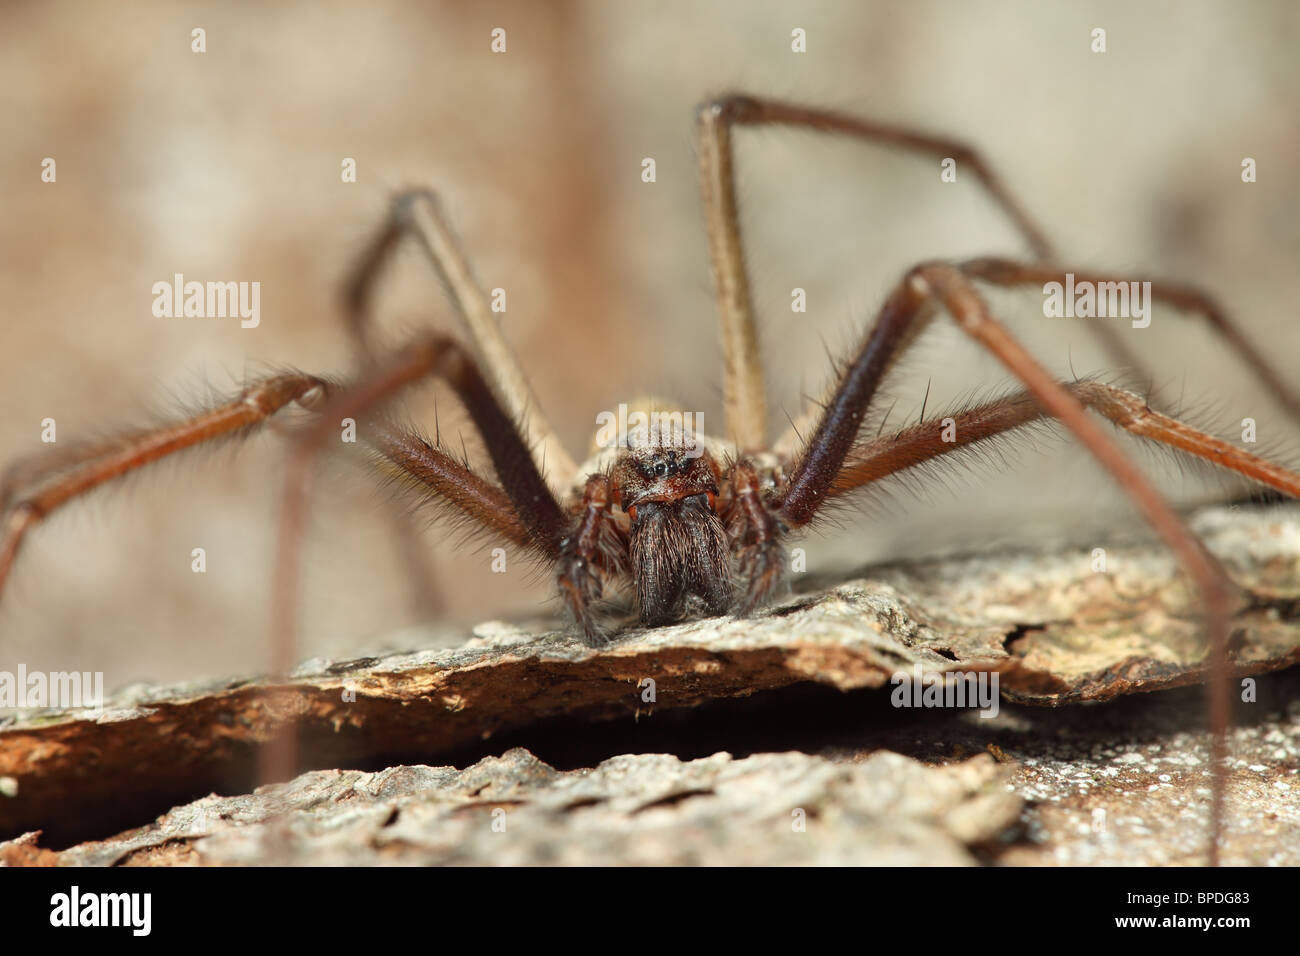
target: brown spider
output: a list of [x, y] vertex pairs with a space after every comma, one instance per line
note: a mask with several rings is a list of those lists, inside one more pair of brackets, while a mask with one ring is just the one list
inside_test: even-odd
[[[293, 665], [297, 555], [314, 461], [344, 417], [356, 416], [364, 443], [391, 469], [488, 535], [508, 541], [552, 564], [561, 598], [590, 647], [608, 643], [593, 606], [608, 584], [632, 581], [640, 622], [654, 627], [692, 612], [752, 614], [782, 584], [786, 537], [816, 520], [829, 505], [880, 479], [1048, 418], [1058, 419], [1105, 466], [1183, 563], [1204, 601], [1208, 625], [1215, 783], [1211, 819], [1216, 839], [1222, 815], [1225, 734], [1229, 718], [1226, 634], [1234, 587], [1166, 501], [1088, 410], [1129, 432], [1203, 459], [1291, 496], [1300, 497], [1300, 476], [1160, 413], [1132, 393], [1093, 381], [1058, 383], [995, 319], [976, 290], [979, 283], [1008, 287], [1040, 286], [1073, 271], [1077, 281], [1105, 283], [1132, 279], [1060, 267], [1047, 241], [974, 151], [949, 140], [791, 104], [733, 95], [709, 101], [697, 113], [697, 137], [725, 360], [725, 436], [691, 435], [605, 447], [579, 468], [556, 440], [494, 320], [487, 300], [432, 193], [403, 194], [346, 290], [348, 325], [367, 370], [347, 388], [310, 374], [282, 373], [250, 386], [229, 402], [183, 421], [68, 455], [19, 461], [0, 478], [0, 506], [6, 514], [0, 552], [1, 588], [27, 531], [57, 508], [89, 489], [183, 448], [251, 429], [293, 402], [320, 414], [296, 439], [286, 480], [275, 588], [274, 670], [281, 674]], [[737, 212], [731, 136], [734, 127], [761, 124], [812, 128], [956, 160], [976, 175], [1021, 231], [1034, 251], [1033, 262], [993, 259], [919, 264], [903, 275], [831, 392], [771, 445], [763, 379]], [[929, 321], [941, 311], [1002, 362], [1025, 387], [1023, 391], [952, 415], [951, 426], [932, 419], [874, 438], [860, 432], [882, 379]], [[448, 292], [473, 348], [440, 334], [425, 336], [384, 362], [375, 359], [368, 319], [369, 292], [382, 262], [407, 232], [418, 237]], [[383, 414], [383, 405], [407, 386], [432, 376], [455, 390], [485, 443], [498, 483]], [[1151, 282], [1152, 298], [1204, 316], [1292, 414], [1300, 414], [1300, 402], [1207, 295], [1176, 283]], [[1093, 324], [1108, 345], [1133, 365], [1112, 328]]]

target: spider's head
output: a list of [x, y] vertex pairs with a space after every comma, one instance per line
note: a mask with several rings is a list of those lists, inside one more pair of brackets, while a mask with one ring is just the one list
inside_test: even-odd
[[697, 597], [712, 614], [725, 613], [732, 603], [731, 571], [726, 530], [715, 509], [720, 471], [708, 451], [690, 455], [680, 447], [649, 446], [629, 450], [618, 460], [611, 475], [614, 498], [630, 519], [630, 552], [642, 622], [653, 625], [667, 623], [680, 617], [689, 598]]
[[667, 446], [646, 446], [627, 450], [616, 462], [612, 476], [614, 499], [628, 516], [634, 529], [647, 508], [660, 511], [664, 508], [676, 509], [689, 500], [701, 499], [699, 503], [712, 513], [718, 488], [719, 470], [713, 457], [705, 450], [692, 454], [682, 448]]

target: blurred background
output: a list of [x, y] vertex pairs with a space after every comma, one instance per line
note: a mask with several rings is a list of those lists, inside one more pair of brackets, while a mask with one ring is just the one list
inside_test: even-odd
[[[1300, 132], [1299, 7], [1290, 3], [778, 2], [222, 3], [7, 3], [0, 7], [0, 463], [41, 451], [41, 419], [56, 419], [60, 444], [152, 419], [279, 365], [342, 374], [353, 364], [338, 305], [340, 282], [402, 186], [439, 189], [486, 286], [508, 289], [504, 328], [545, 410], [576, 457], [583, 457], [600, 411], [643, 392], [670, 396], [720, 423], [720, 356], [692, 139], [694, 104], [728, 89], [778, 96], [952, 135], [978, 148], [1073, 264], [1197, 281], [1222, 299], [1291, 383], [1299, 381]], [[243, 446], [187, 456], [70, 506], [32, 533], [0, 605], [0, 668], [105, 670], [108, 685], [262, 670], [283, 440], [266, 432]], [[790, 130], [743, 130], [737, 135], [744, 222], [776, 428], [826, 383], [827, 351], [845, 355], [903, 270], [921, 259], [1028, 251], [970, 175], [945, 186], [932, 160]], [[1014, 454], [1015, 470], [954, 474], [922, 496], [896, 495], [806, 543], [811, 570], [1064, 535], [1084, 539], [1136, 520], [1102, 474], [1064, 441]], [[342, 655], [433, 638], [425, 631], [397, 632], [424, 619], [392, 535], [391, 499], [342, 461], [324, 465], [307, 552], [303, 655]], [[1239, 439], [1241, 418], [1256, 418], [1262, 447], [1293, 448], [1297, 431], [1203, 325], [1163, 309], [1131, 341], [1198, 422]], [[520, 561], [493, 575], [489, 554], [416, 520], [448, 626], [536, 612], [551, 606], [551, 582]], [[889, 386], [897, 426], [915, 419], [929, 385], [928, 417], [954, 399], [1007, 386], [1001, 368], [946, 324], [936, 323]], [[1081, 320], [1044, 320], [1040, 292], [991, 296], [997, 310], [1056, 374], [1090, 374], [1110, 367]], [[188, 279], [261, 282], [261, 323], [153, 317], [151, 285], [180, 272]], [[410, 244], [387, 271], [377, 305], [389, 343], [423, 326], [454, 327], [434, 275]], [[1222, 495], [1222, 486], [1157, 465], [1163, 484], [1185, 504]], [[408, 411], [431, 430], [434, 393], [420, 393]], [[791, 288], [807, 289], [808, 313], [790, 313]], [[356, 158], [358, 183], [340, 182], [343, 158]], [[1258, 183], [1240, 182], [1245, 156], [1258, 161]], [[42, 158], [57, 160], [57, 183], [40, 181]], [[207, 573], [190, 572], [194, 547], [206, 549]], [[491, 30], [506, 30], [507, 53], [491, 53]], [[642, 158], [656, 159], [657, 182], [641, 182]], [[1095, 27], [1107, 30], [1107, 53], [1090, 51]], [[206, 53], [190, 52], [193, 28], [206, 30]], [[791, 51], [793, 29], [806, 30], [807, 53]], [[441, 396], [444, 436], [456, 422]]]

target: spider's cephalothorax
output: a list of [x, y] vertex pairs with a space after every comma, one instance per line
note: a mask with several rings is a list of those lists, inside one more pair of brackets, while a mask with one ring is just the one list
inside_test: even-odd
[[753, 611], [782, 583], [782, 527], [773, 510], [784, 476], [775, 456], [739, 457], [733, 445], [709, 437], [689, 435], [678, 441], [633, 441], [599, 452], [578, 470], [589, 477], [570, 493], [568, 511], [575, 528], [566, 538], [558, 572], [560, 591], [581, 627], [585, 642], [597, 647], [609, 641], [595, 620], [589, 604], [603, 592], [605, 583], [628, 581], [634, 593], [639, 620], [650, 627], [670, 623], [695, 612], [711, 615]]

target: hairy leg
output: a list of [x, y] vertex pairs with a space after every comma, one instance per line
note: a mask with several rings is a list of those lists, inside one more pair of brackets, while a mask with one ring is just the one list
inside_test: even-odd
[[[292, 402], [317, 412], [337, 387], [320, 377], [301, 373], [285, 373], [247, 387], [230, 401], [181, 421], [130, 434], [119, 439], [32, 456], [6, 469], [0, 511], [4, 519], [0, 550], [0, 588], [1, 592], [28, 532], [57, 509], [96, 488], [172, 454], [210, 442], [248, 434]], [[461, 462], [390, 421], [379, 419], [369, 422], [364, 442], [386, 461], [395, 475], [427, 490], [434, 497], [497, 535], [524, 548], [535, 548], [535, 542], [514, 510], [507, 495]]]
[[315, 404], [328, 386], [323, 380], [311, 375], [291, 373], [278, 375], [247, 388], [229, 402], [185, 420], [132, 434], [115, 443], [97, 443], [78, 458], [51, 458], [48, 471], [39, 467], [39, 459], [29, 459], [9, 472], [26, 484], [26, 490], [10, 490], [0, 545], [0, 593], [27, 533], [61, 506], [103, 484], [174, 453], [207, 442], [231, 436], [260, 425], [292, 401], [309, 406]]
[[410, 233], [418, 239], [442, 283], [467, 334], [497, 401], [522, 429], [539, 471], [543, 471], [553, 492], [561, 494], [576, 475], [576, 466], [543, 414], [515, 358], [500, 331], [498, 317], [493, 314], [486, 293], [476, 279], [463, 248], [447, 220], [436, 194], [428, 190], [411, 190], [396, 197], [388, 221], [368, 247], [346, 288], [345, 297], [353, 340], [364, 356], [374, 357], [373, 329], [367, 317], [369, 298], [382, 267], [403, 237]]
[[[935, 136], [898, 125], [864, 120], [841, 113], [732, 93], [704, 103], [698, 110], [696, 138], [711, 259], [720, 313], [725, 375], [724, 390], [728, 437], [745, 453], [766, 448], [768, 429], [764, 380], [736, 196], [732, 129], [741, 126], [785, 126], [839, 135], [941, 158], [950, 157], [972, 172], [1026, 240], [1037, 258], [1051, 261], [1055, 256], [1045, 234], [1021, 207], [979, 153], [954, 139]], [[797, 423], [775, 446], [777, 450], [792, 449], [799, 429]]]
[[[550, 559], [558, 558], [570, 522], [546, 484], [523, 438], [509, 414], [501, 406], [467, 350], [443, 334], [431, 334], [401, 350], [392, 361], [380, 365], [362, 381], [332, 396], [317, 420], [297, 437], [286, 470], [282, 511], [273, 633], [279, 651], [272, 670], [280, 674], [291, 665], [295, 647], [294, 599], [297, 586], [297, 555], [315, 461], [344, 418], [357, 418], [362, 441], [372, 441], [365, 433], [385, 403], [411, 385], [428, 378], [440, 378], [453, 388], [482, 436], [497, 475], [516, 518], [526, 532], [528, 546]], [[377, 442], [391, 444], [391, 425], [379, 425]], [[496, 512], [479, 520], [503, 526], [508, 520]], [[482, 500], [461, 498], [476, 506]]]
[[[1300, 397], [1283, 379], [1254, 344], [1209, 293], [1194, 287], [1170, 281], [1151, 280], [1150, 294], [1152, 298], [1182, 311], [1199, 314], [1255, 374], [1274, 398], [1295, 420], [1300, 421]], [[986, 257], [967, 261], [959, 265], [962, 271], [973, 278], [1003, 287], [1040, 286], [1048, 282], [1061, 281], [1066, 272], [1074, 273], [1075, 282], [1088, 282], [1098, 286], [1102, 284], [1134, 281], [1136, 277], [1100, 273], [1090, 270], [1021, 262], [999, 258]], [[1101, 332], [1118, 338], [1121, 334], [1101, 320], [1092, 325]]]
[[581, 629], [583, 642], [590, 647], [604, 647], [611, 641], [599, 625], [592, 610], [593, 603], [600, 598], [603, 590], [601, 574], [608, 559], [602, 545], [602, 535], [609, 519], [610, 497], [609, 479], [605, 474], [590, 475], [585, 485], [580, 515], [576, 529], [563, 542], [557, 576], [557, 581], [562, 599]]
[[731, 471], [732, 495], [726, 518], [730, 538], [735, 544], [740, 576], [748, 584], [735, 613], [748, 616], [773, 596], [785, 580], [784, 569], [785, 552], [782, 542], [782, 526], [770, 509], [765, 507], [761, 495], [759, 474], [752, 464], [741, 460]]
[[811, 522], [829, 497], [857, 437], [862, 420], [883, 377], [903, 343], [911, 341], [910, 328], [934, 302], [940, 303], [960, 328], [1001, 361], [1019, 379], [1048, 414], [1060, 420], [1109, 472], [1176, 555], [1196, 586], [1205, 606], [1209, 639], [1210, 701], [1214, 782], [1211, 815], [1211, 861], [1217, 863], [1218, 837], [1222, 826], [1224, 791], [1223, 771], [1230, 703], [1227, 667], [1227, 632], [1233, 585], [1151, 482], [1089, 414], [1077, 397], [1050, 376], [993, 317], [965, 273], [947, 264], [925, 264], [912, 269], [890, 296], [853, 362], [846, 368], [807, 449], [796, 464], [776, 513], [786, 526], [802, 526]]
[[[1035, 263], [1023, 265], [1000, 259], [981, 259], [968, 263], [970, 274], [997, 284], [1021, 284], [1058, 278], [1064, 270], [1048, 265], [1059, 259], [1050, 241], [978, 152], [957, 140], [899, 126], [785, 102], [732, 94], [702, 104], [697, 117], [697, 138], [703, 194], [724, 351], [724, 394], [728, 435], [743, 452], [764, 448], [767, 430], [766, 394], [736, 196], [732, 129], [739, 126], [786, 126], [845, 136], [934, 157], [952, 158], [971, 172], [1016, 227], [1033, 252]], [[1289, 413], [1300, 421], [1300, 398], [1284, 383], [1221, 308], [1206, 293], [1190, 287], [1164, 282], [1153, 284], [1152, 295], [1176, 307], [1202, 313], [1233, 350], [1250, 366]], [[1121, 367], [1129, 368], [1150, 383], [1150, 372], [1119, 330], [1101, 322], [1088, 327]], [[780, 454], [794, 454], [821, 416], [823, 403], [813, 403], [771, 446]], [[1083, 269], [1075, 274], [1105, 280]], [[918, 334], [924, 323], [916, 323], [911, 334]], [[1026, 270], [1018, 278], [1011, 268]]]
[[379, 418], [365, 423], [365, 443], [373, 448], [391, 466], [393, 475], [422, 493], [431, 502], [448, 506], [460, 515], [477, 523], [489, 532], [524, 549], [533, 549], [535, 545], [527, 528], [515, 512], [506, 493], [443, 449], [389, 420]]
[[30, 491], [35, 487], [72, 468], [120, 451], [127, 442], [145, 432], [141, 431], [116, 438], [47, 448], [20, 458], [8, 464], [0, 474], [0, 516], [8, 511], [18, 494], [25, 490]]
[[[951, 414], [951, 425], [932, 419], [855, 445], [830, 488], [828, 497], [845, 495], [885, 477], [1051, 417], [1031, 394], [1023, 391], [995, 401]], [[1168, 446], [1244, 476], [1293, 497], [1300, 498], [1300, 474], [1242, 450], [1148, 407], [1142, 398], [1128, 391], [1098, 382], [1087, 381], [1061, 385], [1080, 402], [1129, 433]]]
[[[377, 448], [395, 463], [414, 460], [423, 469], [416, 477], [426, 481], [434, 492], [451, 492], [460, 507], [487, 527], [514, 535], [518, 541], [547, 558], [558, 561], [571, 523], [548, 487], [512, 417], [502, 408], [468, 351], [443, 334], [431, 334], [403, 348], [391, 361], [379, 364], [359, 382], [332, 395], [315, 422], [298, 435], [290, 454], [284, 480], [273, 588], [271, 630], [273, 679], [285, 676], [297, 660], [300, 551], [317, 458], [345, 418], [356, 419], [359, 439]], [[446, 472], [452, 459], [427, 445], [420, 451], [394, 433], [391, 423], [381, 420], [384, 405], [409, 386], [429, 378], [440, 378], [453, 388], [483, 438], [511, 512], [502, 511], [503, 502], [482, 481]], [[261, 752], [260, 773], [264, 781], [285, 779], [293, 774], [297, 760], [296, 734], [292, 731], [276, 736]]]

